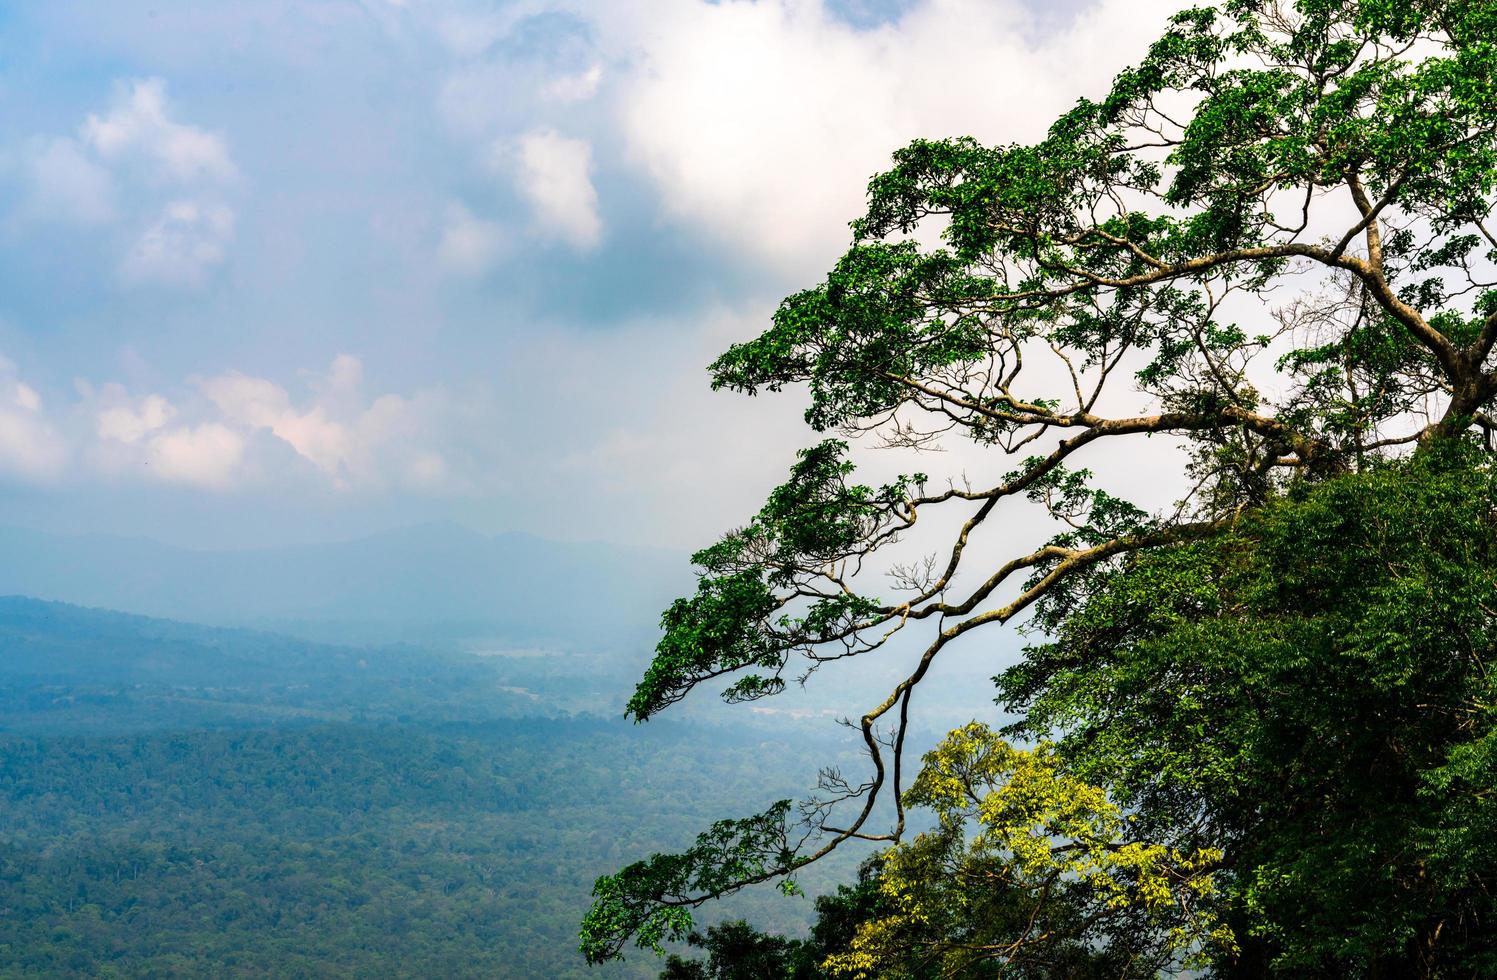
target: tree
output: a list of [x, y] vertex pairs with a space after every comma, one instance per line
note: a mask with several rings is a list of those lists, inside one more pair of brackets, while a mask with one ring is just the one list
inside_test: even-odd
[[706, 935], [694, 932], [687, 937], [688, 945], [706, 950], [707, 960], [693, 960], [674, 954], [668, 957], [660, 980], [758, 980], [763, 977], [779, 977], [788, 980], [824, 980], [828, 975], [821, 967], [828, 957], [847, 948], [865, 923], [892, 910], [882, 887], [881, 862], [877, 856], [862, 862], [856, 884], [839, 886], [834, 893], [817, 897], [815, 904], [817, 918], [806, 939], [796, 941], [762, 933], [740, 920], [708, 928]]
[[671, 955], [660, 980], [757, 980], [764, 977], [793, 977], [797, 966], [805, 963], [800, 942], [758, 932], [742, 920], [709, 927], [706, 935], [692, 933], [688, 938], [689, 945], [706, 949], [709, 955], [706, 962]]
[[905, 798], [906, 806], [931, 808], [938, 826], [884, 852], [878, 886], [886, 907], [860, 924], [848, 944], [822, 961], [830, 976], [857, 979], [1003, 975], [1013, 978], [1148, 978], [1182, 958], [1212, 948], [1235, 950], [1231, 932], [1221, 926], [1209, 902], [1222, 852], [1199, 847], [1190, 852], [1138, 839], [1127, 817], [1103, 790], [1064, 772], [1051, 745], [1020, 751], [977, 722], [952, 732], [929, 754]]
[[[1228, 0], [1179, 13], [1136, 68], [1123, 72], [1100, 101], [1082, 100], [1038, 144], [988, 147], [969, 139], [912, 142], [869, 185], [867, 214], [853, 223], [854, 243], [821, 285], [785, 299], [762, 337], [734, 346], [712, 365], [714, 385], [752, 394], [805, 386], [811, 428], [833, 436], [802, 452], [787, 480], [748, 524], [696, 554], [699, 587], [664, 613], [664, 637], [627, 710], [642, 722], [706, 683], [730, 676], [729, 701], [773, 696], [799, 661], [806, 671], [873, 651], [900, 633], [927, 631], [905, 679], [857, 720], [871, 770], [861, 783], [834, 777], [795, 812], [785, 800], [758, 816], [718, 823], [683, 855], [657, 855], [600, 880], [581, 937], [589, 960], [613, 958], [632, 939], [648, 945], [689, 932], [691, 907], [745, 884], [788, 875], [852, 838], [897, 842], [905, 831], [903, 754], [913, 692], [949, 644], [1037, 611], [1043, 628], [1063, 631], [1071, 614], [1087, 616], [1087, 598], [1162, 560], [1216, 547], [1289, 492], [1376, 470], [1391, 458], [1428, 455], [1469, 435], [1483, 447], [1466, 470], [1488, 465], [1497, 382], [1497, 240], [1488, 226], [1497, 186], [1497, 9], [1492, 0]], [[954, 438], [1015, 460], [1002, 478], [982, 484], [915, 473], [875, 488], [854, 481], [853, 441], [919, 453]], [[1082, 464], [1104, 444], [1173, 445], [1190, 487], [1174, 506], [1149, 510], [1111, 491]], [[1046, 508], [1061, 533], [976, 569], [970, 555], [1028, 501]], [[1031, 733], [1077, 721], [1059, 709], [1045, 652], [1006, 682], [1015, 704], [1037, 710]], [[932, 557], [900, 550], [921, 517], [957, 511], [954, 536]], [[900, 594], [887, 599], [868, 586], [884, 570]], [[1097, 768], [1105, 789], [1125, 770]]]
[[1219, 850], [1208, 906], [1234, 935], [1240, 952], [1213, 957], [1221, 976], [1491, 976], [1497, 967], [1497, 680], [1488, 673], [1497, 645], [1497, 474], [1472, 448], [1444, 445], [1405, 461], [1307, 486], [1250, 513], [1227, 533], [1142, 554], [1075, 606], [1051, 605], [1039, 617], [1054, 638], [998, 678], [1003, 699], [1025, 714], [1012, 733], [1061, 735], [1055, 749], [1072, 777], [1104, 784], [1129, 809], [1132, 835], [1180, 849], [1205, 845]]

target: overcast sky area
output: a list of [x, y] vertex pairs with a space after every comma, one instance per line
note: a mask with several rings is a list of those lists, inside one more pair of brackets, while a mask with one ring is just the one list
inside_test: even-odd
[[1099, 95], [1114, 72], [1140, 57], [1176, 3], [986, 0], [527, 0], [512, 3], [433, 0], [115, 0], [93, 3], [13, 2], [0, 7], [0, 524], [136, 535], [202, 548], [332, 540], [436, 519], [558, 538], [695, 548], [750, 515], [812, 434], [795, 393], [750, 399], [709, 389], [705, 365], [730, 343], [757, 335], [784, 294], [816, 284], [845, 246], [868, 179], [910, 138], [971, 135], [989, 142], [1030, 141], [1080, 95]]

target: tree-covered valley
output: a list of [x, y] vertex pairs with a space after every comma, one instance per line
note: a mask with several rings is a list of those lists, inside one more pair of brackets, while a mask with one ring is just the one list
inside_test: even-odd
[[[811, 748], [765, 726], [682, 724], [648, 728], [556, 707], [586, 694], [577, 663], [325, 646], [271, 634], [200, 627], [12, 597], [0, 600], [0, 970], [2, 976], [593, 976], [576, 951], [575, 924], [594, 880], [635, 850], [677, 845], [728, 796], [756, 805], [787, 789], [798, 759], [802, 779], [837, 756], [835, 743]], [[764, 892], [728, 911], [794, 931], [811, 917], [809, 900]], [[605, 974], [655, 977], [662, 965], [643, 953]]]

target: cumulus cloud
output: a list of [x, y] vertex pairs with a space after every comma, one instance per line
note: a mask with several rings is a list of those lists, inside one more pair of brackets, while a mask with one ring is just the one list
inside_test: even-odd
[[820, 0], [703, 1], [699, 0], [619, 0], [588, 5], [615, 60], [634, 67], [617, 79], [616, 106], [628, 159], [651, 180], [671, 221], [731, 243], [772, 266], [792, 271], [824, 265], [847, 244], [846, 223], [860, 212], [867, 179], [888, 164], [890, 153], [914, 138], [970, 135], [995, 143], [1035, 139], [1081, 93], [1099, 93], [1127, 59], [1143, 52], [1177, 4], [1163, 0], [1102, 0], [1069, 28], [1035, 39], [1029, 11], [1016, 0], [923, 0], [893, 23], [862, 30], [834, 16]]
[[84, 447], [84, 454], [97, 472], [114, 477], [132, 477], [222, 491], [234, 488], [242, 478], [246, 452], [246, 440], [242, 434], [216, 420], [179, 421], [184, 412], [159, 392], [135, 398], [119, 383], [104, 384], [96, 391], [86, 383], [79, 386], [85, 412], [93, 418], [93, 443]]
[[203, 285], [212, 269], [224, 261], [235, 230], [235, 211], [221, 200], [221, 190], [238, 176], [222, 136], [172, 119], [164, 79], [152, 78], [135, 80], [119, 88], [109, 112], [89, 115], [80, 130], [80, 141], [105, 162], [144, 172], [148, 183], [190, 190], [192, 195], [168, 199], [137, 234], [118, 266], [123, 283], [194, 287]]
[[152, 436], [146, 444], [146, 462], [156, 477], [164, 481], [185, 483], [213, 489], [226, 489], [232, 486], [245, 454], [246, 439], [241, 434], [221, 423], [206, 422], [197, 425], [173, 428]]
[[100, 410], [97, 414], [96, 431], [99, 439], [116, 441], [128, 444], [138, 443], [145, 436], [165, 426], [177, 413], [177, 409], [160, 394], [149, 395], [136, 402], [131, 402], [121, 386], [111, 385], [109, 389], [124, 399], [124, 403], [113, 404]]
[[26, 205], [29, 218], [93, 225], [109, 222], [117, 216], [116, 191], [113, 178], [109, 171], [88, 154], [77, 141], [65, 137], [33, 140], [24, 153], [25, 165], [32, 191]]
[[563, 75], [551, 80], [540, 90], [543, 97], [552, 101], [564, 103], [581, 102], [592, 98], [597, 93], [603, 74], [602, 64], [594, 64], [580, 72]]
[[329, 419], [321, 405], [304, 410], [293, 409], [289, 392], [274, 382], [237, 373], [231, 373], [204, 381], [201, 386], [207, 396], [226, 417], [250, 429], [265, 429], [289, 445], [300, 455], [326, 472], [336, 475], [351, 455], [351, 439], [346, 427]]
[[142, 232], [121, 262], [120, 273], [127, 282], [193, 286], [202, 284], [210, 271], [224, 261], [234, 233], [235, 217], [233, 210], [223, 205], [202, 203], [191, 200], [176, 200], [168, 203], [154, 222]]
[[38, 390], [22, 380], [15, 365], [0, 357], [0, 481], [30, 483], [137, 480], [184, 485], [215, 491], [321, 486], [349, 492], [397, 490], [445, 494], [469, 489], [471, 466], [455, 467], [453, 453], [476, 427], [436, 388], [405, 394], [366, 394], [361, 360], [343, 353], [321, 371], [303, 373], [295, 387], [235, 370], [190, 381], [171, 392], [134, 393], [121, 384], [75, 380], [76, 401], [48, 408]]
[[561, 239], [576, 249], [585, 251], [596, 247], [601, 241], [603, 226], [598, 211], [598, 196], [591, 179], [592, 149], [588, 140], [564, 136], [552, 129], [539, 129], [525, 133], [515, 147], [517, 187], [529, 204], [538, 228], [543, 234]]
[[174, 119], [164, 80], [150, 77], [118, 85], [109, 109], [88, 115], [74, 136], [36, 137], [22, 144], [17, 155], [26, 187], [13, 217], [24, 225], [59, 222], [100, 227], [110, 232], [99, 240], [124, 249], [117, 259], [120, 282], [130, 285], [201, 286], [210, 270], [224, 261], [233, 236], [235, 213], [227, 202], [239, 174], [222, 136]]
[[500, 255], [505, 239], [503, 230], [497, 223], [478, 218], [462, 203], [454, 202], [448, 205], [438, 251], [439, 262], [444, 270], [459, 276], [477, 276], [489, 270]]
[[362, 393], [362, 364], [356, 357], [344, 354], [334, 360], [326, 373], [312, 377], [313, 398], [298, 403], [286, 388], [270, 380], [232, 372], [203, 380], [198, 386], [225, 419], [248, 431], [267, 431], [324, 474], [338, 488], [411, 484], [431, 489], [448, 474], [442, 454], [423, 441], [434, 396], [411, 398], [387, 393], [365, 403]]
[[[86, 454], [97, 471], [115, 477], [139, 477], [221, 491], [315, 480], [340, 490], [376, 490], [393, 486], [422, 491], [446, 491], [458, 484], [438, 443], [441, 397], [429, 392], [408, 396], [385, 394], [369, 399], [363, 392], [363, 363], [346, 353], [335, 358], [325, 371], [304, 375], [306, 393], [299, 398], [277, 381], [234, 371], [196, 380], [176, 403], [158, 392], [135, 397], [119, 384], [79, 387], [94, 424]], [[288, 469], [287, 460], [301, 463]]]
[[163, 176], [179, 181], [202, 179], [225, 181], [233, 179], [237, 173], [222, 136], [170, 119], [165, 80], [159, 78], [136, 79], [119, 88], [109, 111], [104, 115], [90, 114], [81, 128], [80, 138], [104, 159], [112, 161], [136, 157], [146, 160]]
[[[847, 223], [861, 212], [868, 178], [888, 166], [891, 153], [912, 139], [970, 135], [991, 143], [1033, 140], [1081, 94], [1100, 94], [1118, 70], [1145, 51], [1177, 4], [1170, 0], [1095, 0], [1070, 19], [1040, 15], [1034, 0], [914, 0], [882, 24], [822, 0], [535, 0], [497, 14], [441, 15], [432, 26], [455, 58], [439, 91], [438, 109], [456, 132], [499, 147], [540, 229], [580, 250], [595, 248], [603, 237], [595, 187], [595, 164], [653, 186], [664, 221], [690, 233], [712, 238], [772, 269], [788, 272], [823, 267], [847, 245]], [[594, 99], [599, 110], [579, 113], [576, 103]]]
[[30, 480], [45, 481], [56, 477], [62, 470], [67, 458], [66, 444], [45, 415], [40, 395], [34, 388], [22, 381], [14, 364], [0, 355], [0, 472]]

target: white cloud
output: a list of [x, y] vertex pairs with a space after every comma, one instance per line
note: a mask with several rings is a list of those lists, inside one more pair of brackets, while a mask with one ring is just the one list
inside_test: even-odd
[[[1173, 0], [1095, 0], [1070, 21], [1038, 18], [1032, 0], [915, 0], [892, 22], [862, 28], [835, 14], [826, 0], [532, 0], [497, 15], [444, 15], [435, 22], [454, 57], [436, 104], [454, 130], [493, 144], [533, 211], [538, 228], [582, 250], [596, 247], [602, 236], [593, 172], [595, 159], [633, 169], [656, 188], [663, 219], [692, 232], [710, 237], [771, 268], [800, 275], [826, 267], [848, 244], [847, 223], [862, 212], [868, 178], [887, 167], [892, 152], [913, 139], [971, 135], [993, 144], [1035, 140], [1080, 94], [1101, 95], [1116, 72], [1145, 52], [1177, 5]], [[553, 62], [545, 75], [500, 43], [529, 18], [544, 12], [577, 19], [588, 28], [566, 67]], [[583, 113], [572, 105], [601, 95], [601, 110]]]
[[21, 380], [14, 364], [0, 356], [0, 473], [35, 481], [47, 481], [59, 475], [67, 461], [67, 448], [60, 435], [44, 414], [41, 398], [35, 389]]
[[321, 375], [312, 374], [312, 386], [322, 397], [332, 400], [340, 400], [346, 397], [357, 398], [364, 374], [362, 361], [356, 356], [345, 353], [340, 353], [334, 357], [326, 373]]
[[234, 232], [235, 216], [233, 210], [223, 204], [211, 204], [188, 200], [178, 200], [167, 204], [160, 215], [139, 237], [121, 262], [120, 273], [127, 283], [153, 283], [182, 286], [202, 285], [210, 271], [224, 261]]
[[146, 442], [146, 462], [155, 477], [168, 482], [179, 482], [215, 489], [230, 489], [244, 458], [246, 441], [241, 434], [221, 423], [207, 422], [195, 426], [174, 428], [156, 434]]
[[1033, 140], [1081, 94], [1101, 95], [1113, 74], [1145, 51], [1177, 4], [1170, 0], [1103, 0], [1068, 29], [1032, 41], [1031, 15], [1018, 0], [926, 0], [910, 9], [894, 24], [859, 30], [834, 17], [819, 0], [723, 0], [614, 0], [607, 4], [587, 3], [615, 62], [632, 66], [613, 86], [627, 157], [655, 183], [668, 219], [727, 242], [774, 267], [797, 272], [822, 268], [847, 245], [847, 222], [861, 213], [867, 179], [887, 166], [891, 152], [913, 139], [968, 135], [993, 143]]
[[123, 385], [111, 382], [98, 387], [81, 380], [74, 383], [81, 398], [76, 414], [93, 420], [92, 432], [74, 432], [87, 465], [95, 474], [181, 484], [223, 491], [241, 484], [247, 448], [243, 435], [218, 420], [197, 418], [182, 422], [181, 416], [200, 414], [185, 411], [157, 392], [134, 398]]
[[41, 408], [41, 402], [39, 394], [27, 384], [18, 381], [13, 384], [13, 404], [24, 412], [33, 413], [39, 412]]
[[590, 99], [597, 93], [603, 74], [602, 64], [594, 64], [583, 71], [558, 77], [547, 83], [541, 91], [543, 97], [552, 101], [566, 103], [580, 102]]
[[165, 81], [159, 78], [135, 79], [118, 90], [112, 107], [106, 115], [90, 114], [81, 128], [80, 137], [103, 158], [110, 161], [136, 157], [147, 160], [164, 176], [179, 181], [202, 179], [229, 181], [237, 174], [222, 136], [170, 119]]
[[17, 155], [26, 190], [13, 216], [23, 222], [61, 222], [113, 228], [103, 241], [124, 251], [117, 261], [122, 283], [201, 286], [209, 270], [223, 262], [233, 237], [235, 213], [223, 200], [239, 176], [222, 137], [172, 118], [164, 80], [152, 78], [119, 84], [109, 110], [88, 115], [74, 137], [39, 137], [22, 144]]
[[[458, 419], [439, 388], [408, 394], [365, 395], [362, 361], [341, 353], [322, 371], [302, 372], [300, 393], [270, 379], [234, 371], [191, 380], [187, 389], [171, 397], [158, 391], [136, 396], [119, 383], [96, 384], [75, 379], [78, 400], [60, 414], [62, 434], [43, 416], [37, 392], [19, 382], [9, 364], [0, 359], [0, 473], [18, 473], [34, 482], [41, 477], [144, 479], [217, 490], [323, 485], [344, 491], [380, 491], [398, 487], [420, 493], [448, 493], [466, 489], [470, 483], [453, 467], [449, 447], [462, 445], [473, 425], [470, 419]], [[45, 467], [30, 462], [23, 468], [15, 459], [37, 457], [40, 446], [56, 457]], [[69, 470], [62, 463], [74, 456], [82, 464]]]
[[405, 397], [386, 393], [365, 404], [361, 392], [363, 367], [357, 358], [344, 354], [334, 359], [327, 373], [310, 379], [315, 398], [299, 406], [285, 388], [269, 380], [233, 372], [201, 381], [200, 388], [225, 420], [247, 430], [266, 430], [323, 473], [337, 488], [376, 487], [394, 483], [419, 485], [429, 489], [449, 476], [445, 460], [440, 452], [428, 444], [432, 396]]
[[56, 220], [85, 224], [100, 224], [114, 219], [117, 213], [115, 183], [108, 170], [92, 159], [76, 141], [65, 138], [35, 140], [28, 148], [24, 158], [32, 190], [26, 208], [29, 217], [45, 220]]
[[352, 453], [351, 435], [345, 426], [330, 419], [322, 406], [316, 405], [304, 410], [294, 408], [287, 390], [271, 381], [234, 372], [206, 380], [201, 385], [203, 392], [226, 418], [249, 429], [266, 429], [324, 472], [337, 477], [350, 460]]
[[601, 242], [603, 227], [598, 212], [597, 194], [591, 180], [592, 150], [588, 140], [566, 137], [551, 129], [538, 129], [527, 133], [520, 138], [516, 146], [517, 186], [531, 207], [538, 227], [543, 234], [559, 238], [578, 250], [590, 250]]
[[445, 459], [439, 453], [427, 451], [416, 453], [410, 460], [406, 468], [407, 483], [417, 488], [439, 488], [449, 480], [449, 468]]
[[286, 390], [270, 380], [248, 376], [236, 371], [202, 381], [200, 386], [204, 393], [224, 415], [247, 426], [273, 429], [280, 418], [290, 411], [290, 397]]
[[[145, 436], [165, 426], [178, 412], [161, 394], [151, 394], [134, 403], [127, 399], [123, 404], [114, 404], [100, 410], [96, 417], [96, 432], [100, 440], [112, 440], [129, 444], [136, 443]], [[122, 394], [124, 390], [118, 386], [109, 386]]]
[[501, 253], [504, 243], [504, 231], [498, 224], [477, 217], [461, 203], [453, 202], [448, 206], [441, 238], [438, 248], [438, 259], [443, 269], [459, 276], [478, 276], [489, 270]]
[[0, 475], [17, 475], [32, 482], [58, 477], [150, 480], [221, 490], [309, 485], [308, 480], [345, 491], [403, 488], [422, 493], [461, 491], [469, 484], [452, 466], [445, 445], [461, 445], [472, 422], [456, 420], [440, 389], [368, 397], [364, 392], [363, 365], [357, 357], [341, 353], [322, 371], [302, 373], [303, 395], [272, 380], [234, 371], [192, 381], [187, 389], [172, 397], [158, 391], [136, 396], [119, 383], [95, 384], [76, 378], [77, 401], [58, 414], [59, 427], [46, 417], [37, 391], [20, 381], [10, 363], [0, 359]]

